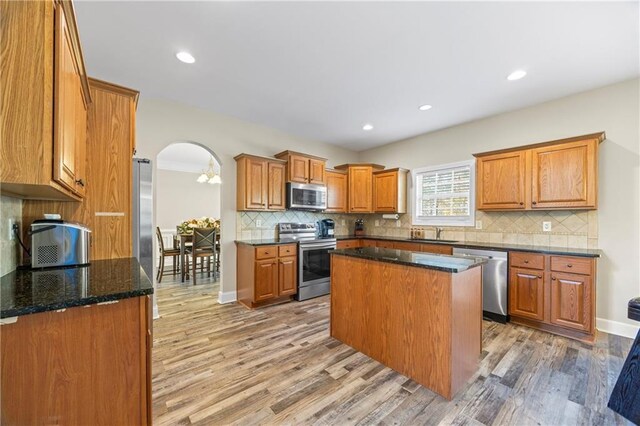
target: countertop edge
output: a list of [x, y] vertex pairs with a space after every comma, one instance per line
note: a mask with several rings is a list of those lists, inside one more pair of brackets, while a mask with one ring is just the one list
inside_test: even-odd
[[106, 302], [121, 300], [153, 294], [154, 288], [146, 288], [127, 292], [110, 294], [103, 296], [94, 296], [81, 299], [66, 301], [45, 305], [35, 305], [29, 308], [13, 309], [7, 309], [0, 312], [0, 319], [24, 316], [32, 314], [47, 312], [70, 308], [86, 306]]

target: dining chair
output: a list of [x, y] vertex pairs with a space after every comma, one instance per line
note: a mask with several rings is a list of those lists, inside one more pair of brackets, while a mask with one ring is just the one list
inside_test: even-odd
[[165, 263], [164, 261], [166, 257], [173, 257], [173, 275], [175, 276], [179, 270], [180, 266], [180, 250], [175, 248], [170, 248], [168, 249], [164, 247], [164, 240], [161, 231], [158, 226], [156, 229], [156, 234], [158, 242], [158, 246], [160, 254], [160, 258], [159, 265], [156, 278], [158, 283], [160, 283], [164, 274], [164, 269]]
[[[193, 234], [192, 245], [190, 249], [187, 253], [187, 268], [192, 270], [193, 285], [196, 285], [196, 279], [197, 259], [201, 259], [201, 271], [204, 272], [204, 262], [206, 259], [207, 265], [207, 271], [209, 278], [211, 275], [211, 264], [212, 258], [215, 263], [216, 251], [215, 249], [217, 233], [215, 228], [193, 228]], [[188, 260], [191, 256], [192, 261]]]

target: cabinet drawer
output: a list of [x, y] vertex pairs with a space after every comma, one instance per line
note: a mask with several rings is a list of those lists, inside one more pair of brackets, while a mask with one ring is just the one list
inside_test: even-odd
[[338, 249], [342, 249], [355, 248], [360, 247], [360, 241], [355, 239], [353, 240], [346, 240], [338, 241], [337, 243], [337, 247]]
[[586, 275], [590, 275], [592, 272], [592, 263], [591, 259], [570, 257], [558, 256], [551, 256], [551, 271], [572, 273]]
[[394, 248], [400, 250], [414, 251], [419, 252], [420, 250], [420, 244], [418, 243], [406, 242], [395, 242], [394, 244]]
[[282, 245], [278, 246], [278, 256], [280, 257], [295, 256], [296, 254], [296, 245], [294, 244], [290, 244], [288, 245]]
[[544, 259], [544, 255], [531, 253], [511, 252], [509, 255], [510, 260], [510, 264], [512, 267], [516, 267], [534, 269], [538, 269], [542, 270], [545, 266]]
[[255, 258], [258, 260], [265, 259], [275, 258], [277, 255], [278, 251], [278, 247], [276, 246], [262, 246], [264, 247], [260, 247], [256, 248]]

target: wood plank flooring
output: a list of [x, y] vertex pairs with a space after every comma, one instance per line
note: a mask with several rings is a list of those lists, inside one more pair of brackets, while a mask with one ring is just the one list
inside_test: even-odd
[[208, 284], [163, 283], [157, 290], [160, 318], [154, 321], [153, 376], [153, 416], [155, 425], [290, 424], [472, 425], [615, 425], [630, 424], [605, 406], [632, 340], [600, 333], [595, 347], [519, 326], [484, 322], [482, 361], [478, 373], [451, 402], [328, 336], [329, 298], [325, 297], [252, 311], [236, 304], [220, 305], [216, 303], [218, 286], [209, 280]]

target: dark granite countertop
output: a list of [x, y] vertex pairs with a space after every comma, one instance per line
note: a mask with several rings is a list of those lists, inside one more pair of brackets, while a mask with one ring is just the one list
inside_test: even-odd
[[135, 258], [125, 258], [93, 261], [89, 266], [34, 270], [30, 269], [20, 269], [2, 276], [0, 280], [0, 318], [5, 318], [117, 300], [146, 295], [153, 293], [153, 285]]
[[542, 246], [524, 245], [497, 243], [471, 242], [452, 242], [428, 240], [421, 240], [404, 237], [393, 237], [369, 235], [365, 236], [345, 235], [336, 236], [337, 240], [362, 239], [368, 239], [385, 240], [403, 242], [411, 242], [429, 244], [439, 244], [462, 248], [483, 249], [490, 249], [506, 251], [514, 251], [533, 252], [547, 254], [569, 255], [573, 256], [590, 257], [601, 257], [602, 253], [601, 249], [588, 249]]
[[235, 244], [241, 244], [254, 246], [269, 245], [295, 244], [298, 242], [292, 241], [281, 241], [277, 238], [273, 239], [263, 239], [241, 240], [235, 240]]
[[484, 264], [486, 260], [480, 258], [476, 258], [425, 253], [374, 247], [362, 247], [364, 248], [343, 249], [333, 250], [331, 254], [384, 262], [454, 273], [462, 272], [474, 267]]

